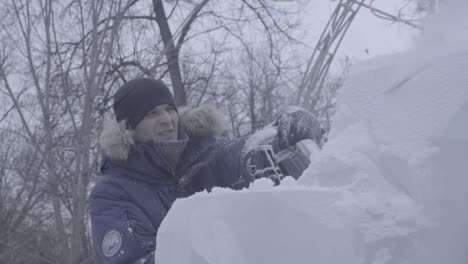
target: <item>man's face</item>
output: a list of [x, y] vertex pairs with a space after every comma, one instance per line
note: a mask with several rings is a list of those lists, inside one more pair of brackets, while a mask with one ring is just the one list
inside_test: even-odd
[[134, 137], [135, 139], [143, 141], [162, 141], [177, 140], [178, 130], [178, 114], [174, 106], [167, 104], [156, 106], [156, 107], [147, 113], [145, 117], [139, 122], [134, 131], [135, 132]]

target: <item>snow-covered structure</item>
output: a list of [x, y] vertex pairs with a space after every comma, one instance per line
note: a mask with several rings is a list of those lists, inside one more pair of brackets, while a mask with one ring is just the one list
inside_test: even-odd
[[251, 189], [236, 192], [217, 188], [211, 193], [201, 193], [189, 198], [176, 201], [159, 230], [157, 241], [156, 263], [316, 263], [435, 263], [468, 264], [468, 204], [465, 197], [468, 191], [468, 41], [459, 34], [468, 36], [466, 19], [457, 21], [460, 30], [437, 30], [424, 38], [437, 40], [419, 45], [417, 49], [400, 54], [381, 57], [355, 66], [338, 97], [338, 107], [329, 141], [322, 151], [311, 154], [311, 164], [298, 181], [287, 177], [280, 186], [274, 188], [268, 180], [259, 180]]

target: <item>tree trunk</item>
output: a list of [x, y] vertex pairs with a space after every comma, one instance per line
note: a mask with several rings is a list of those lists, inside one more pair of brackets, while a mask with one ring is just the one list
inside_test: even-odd
[[168, 22], [163, 5], [162, 0], [153, 0], [153, 5], [156, 19], [164, 45], [165, 54], [167, 59], [168, 64], [168, 68], [171, 80], [174, 93], [175, 100], [177, 105], [181, 106], [186, 104], [186, 97], [179, 64], [179, 50], [175, 47], [174, 43], [175, 41], [170, 28]]

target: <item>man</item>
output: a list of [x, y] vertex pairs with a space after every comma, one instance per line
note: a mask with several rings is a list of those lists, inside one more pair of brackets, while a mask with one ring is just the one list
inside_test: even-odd
[[[224, 130], [222, 116], [211, 107], [203, 107], [184, 113], [179, 113], [168, 87], [161, 81], [145, 78], [128, 81], [114, 95], [113, 107], [115, 118], [106, 121], [101, 138], [101, 145], [104, 153], [101, 168], [102, 175], [90, 193], [89, 204], [93, 242], [97, 258], [99, 263], [153, 263], [157, 230], [175, 199], [188, 196], [204, 190], [210, 191], [213, 187], [232, 187], [240, 178], [240, 153], [246, 139], [227, 140], [220, 138]], [[306, 138], [318, 139], [321, 134], [317, 120], [308, 112], [300, 108], [283, 114], [275, 123], [282, 128], [279, 132], [280, 146], [286, 147]]]

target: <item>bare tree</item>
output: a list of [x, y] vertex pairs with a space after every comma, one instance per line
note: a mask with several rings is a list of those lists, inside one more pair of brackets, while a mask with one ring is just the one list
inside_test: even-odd
[[[208, 101], [213, 102], [231, 115], [233, 134], [244, 135], [271, 121], [286, 92], [284, 88], [298, 65], [292, 66], [281, 59], [281, 51], [278, 45], [297, 44], [288, 34], [290, 28], [272, 15], [269, 1], [261, 0], [247, 1], [239, 0], [228, 3], [229, 13], [225, 9], [227, 4], [204, 0], [196, 1], [80, 0], [58, 1], [3, 0], [1, 13], [0, 86], [2, 105], [0, 109], [0, 128], [8, 141], [0, 146], [0, 153], [5, 154], [0, 167], [2, 178], [0, 187], [1, 207], [0, 224], [7, 227], [0, 242], [0, 262], [17, 263], [30, 263], [32, 258], [41, 263], [93, 263], [86, 212], [86, 201], [90, 186], [98, 173], [99, 150], [97, 140], [102, 124], [103, 115], [109, 110], [112, 92], [127, 79], [142, 76], [169, 79], [179, 104], [198, 105]], [[249, 98], [252, 103], [248, 112], [243, 105]], [[186, 45], [193, 41], [198, 45]]]
[[[78, 1], [70, 2], [68, 6], [60, 6], [53, 1], [42, 1], [35, 3], [28, 1], [12, 1], [10, 6], [13, 11], [15, 25], [20, 29], [20, 45], [15, 52], [22, 55], [22, 59], [8, 62], [8, 58], [4, 53], [1, 57], [0, 75], [5, 92], [9, 97], [25, 132], [25, 136], [30, 144], [43, 159], [46, 169], [44, 170], [48, 193], [51, 201], [58, 240], [57, 245], [60, 257], [57, 261], [61, 263], [77, 263], [91, 257], [88, 241], [85, 222], [86, 204], [90, 177], [95, 171], [97, 130], [94, 116], [100, 113], [95, 110], [99, 107], [99, 96], [108, 80], [107, 75], [114, 44], [118, 35], [119, 26], [125, 13], [135, 1], [116, 1], [110, 2], [94, 0], [86, 2]], [[71, 6], [76, 6], [71, 13], [78, 23], [71, 31], [80, 32], [78, 40], [63, 39], [68, 33], [58, 26], [58, 19], [62, 12], [71, 11]], [[25, 65], [27, 69], [24, 74], [25, 79], [21, 82], [8, 75], [8, 71]], [[15, 83], [22, 83], [25, 90], [34, 95], [27, 104], [19, 96], [23, 91], [12, 85], [13, 78]], [[89, 21], [86, 14], [91, 14]]]
[[[85, 90], [83, 103], [82, 101], [81, 125], [76, 131], [78, 144], [75, 153], [75, 176], [73, 192], [73, 209], [71, 247], [71, 252], [68, 263], [78, 263], [83, 237], [85, 237], [85, 213], [87, 196], [87, 192], [90, 176], [92, 172], [90, 159], [92, 146], [93, 122], [93, 114], [95, 110], [95, 99], [99, 91], [98, 87], [103, 86], [105, 81], [104, 74], [107, 70], [109, 63], [109, 59], [113, 51], [113, 46], [115, 42], [120, 24], [125, 13], [135, 1], [118, 1], [110, 3], [108, 17], [114, 16], [113, 24], [107, 21], [108, 34], [103, 33], [99, 34], [99, 17], [104, 8], [105, 1], [95, 0], [91, 2], [91, 19], [92, 23], [91, 34], [91, 46], [88, 54], [85, 46], [82, 46], [82, 51], [89, 60], [85, 60], [83, 64], [83, 70]], [[83, 16], [80, 21], [86, 21]], [[87, 32], [82, 32], [83, 36]]]
[[22, 138], [14, 137], [12, 133], [1, 132], [1, 143], [3, 147], [1, 152], [0, 161], [0, 224], [2, 228], [0, 231], [0, 260], [5, 263], [29, 263], [34, 259], [40, 259], [47, 264], [51, 260], [31, 252], [25, 252], [24, 248], [30, 248], [34, 243], [35, 236], [39, 233], [33, 228], [37, 227], [36, 223], [45, 221], [50, 219], [50, 215], [41, 210], [46, 204], [46, 187], [39, 173], [34, 173], [44, 168], [44, 160], [39, 154], [37, 150], [24, 148], [17, 148], [18, 145], [26, 145]]
[[[159, 29], [158, 35], [159, 35], [163, 44], [161, 51], [161, 55], [165, 56], [167, 61], [166, 65], [174, 92], [177, 105], [185, 105], [187, 102], [187, 91], [181, 70], [181, 65], [180, 58], [183, 46], [188, 41], [205, 34], [212, 32], [225, 31], [233, 33], [233, 29], [243, 25], [251, 25], [257, 23], [262, 27], [267, 41], [268, 49], [272, 58], [276, 39], [275, 35], [282, 35], [291, 40], [292, 39], [287, 32], [289, 25], [282, 27], [275, 17], [272, 13], [273, 7], [265, 0], [259, 0], [251, 1], [239, 0], [228, 4], [232, 15], [226, 17], [220, 8], [221, 4], [215, 4], [209, 5], [210, 0], [202, 0], [198, 2], [178, 1], [165, 3], [161, 0], [152, 0], [155, 17], [136, 14], [125, 18], [156, 21]], [[151, 75], [157, 64], [147, 68], [138, 61], [132, 61], [131, 65], [135, 66], [141, 70], [146, 74]], [[183, 19], [177, 19], [174, 14], [176, 9], [183, 10], [187, 10]], [[200, 20], [205, 21], [210, 20], [209, 26], [200, 26], [195, 23]], [[168, 5], [171, 10], [168, 15], [165, 10]], [[174, 33], [171, 29], [171, 25], [177, 25]], [[162, 57], [158, 57], [155, 61], [160, 62]], [[278, 14], [281, 11], [275, 10]]]
[[174, 37], [169, 26], [168, 19], [166, 15], [162, 0], [153, 0], [153, 5], [157, 23], [159, 27], [161, 36], [164, 44], [164, 48], [168, 63], [168, 69], [170, 74], [176, 102], [179, 105], [185, 105], [187, 101], [183, 84], [182, 79], [179, 62], [179, 53], [182, 45], [192, 24], [202, 9], [208, 2], [210, 0], [204, 0], [197, 4], [195, 6], [182, 25], [181, 32], [177, 42]]

